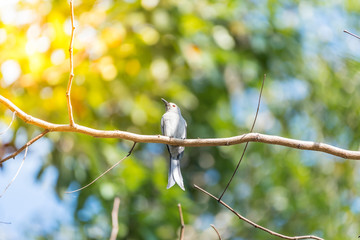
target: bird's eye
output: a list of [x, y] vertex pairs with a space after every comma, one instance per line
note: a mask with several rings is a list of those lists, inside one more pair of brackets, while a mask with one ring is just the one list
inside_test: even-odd
[[173, 105], [171, 105], [175, 108], [177, 106]]

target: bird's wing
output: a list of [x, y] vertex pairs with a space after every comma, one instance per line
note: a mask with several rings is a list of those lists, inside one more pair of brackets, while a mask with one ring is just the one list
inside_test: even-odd
[[187, 135], [187, 124], [185, 119], [183, 117], [182, 119], [184, 122], [184, 129], [182, 135], [182, 139], [186, 139]]
[[[161, 118], [161, 130], [163, 135], [166, 136], [167, 136], [166, 133], [166, 126], [165, 121], [166, 123], [164, 116]], [[166, 145], [168, 152], [171, 154], [170, 150], [168, 145]]]
[[165, 125], [164, 127], [165, 123], [164, 125], [164, 115], [161, 119], [161, 129], [163, 136], [165, 131], [164, 130]]
[[169, 120], [166, 116], [165, 118], [165, 114], [164, 114], [161, 120], [161, 127], [162, 133], [164, 136], [168, 136], [171, 137], [171, 132], [170, 134], [171, 128], [169, 126]]

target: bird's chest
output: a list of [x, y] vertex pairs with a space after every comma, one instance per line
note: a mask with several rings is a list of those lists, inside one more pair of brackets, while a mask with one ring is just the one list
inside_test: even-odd
[[182, 117], [178, 114], [172, 113], [168, 113], [164, 115], [164, 121], [166, 125], [166, 131], [168, 135], [177, 138], [181, 138], [183, 134], [184, 130], [184, 125]]

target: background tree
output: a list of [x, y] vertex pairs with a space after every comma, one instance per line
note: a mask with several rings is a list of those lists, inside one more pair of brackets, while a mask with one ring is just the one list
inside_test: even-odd
[[[255, 131], [298, 139], [324, 142], [349, 149], [358, 150], [359, 131], [357, 127], [359, 95], [355, 93], [360, 81], [358, 57], [360, 50], [358, 40], [341, 32], [346, 28], [359, 32], [357, 22], [360, 6], [356, 1], [318, 1], [312, 2], [284, 1], [117, 1], [75, 1], [77, 31], [74, 44], [75, 79], [72, 88], [72, 100], [75, 122], [98, 129], [120, 129], [136, 133], [156, 135], [160, 133], [160, 118], [164, 111], [161, 97], [178, 103], [188, 124], [188, 138], [226, 137], [249, 132], [255, 111], [262, 77], [265, 72], [268, 76]], [[175, 239], [180, 226], [177, 203], [181, 203], [186, 223], [185, 239], [218, 239], [209, 224], [214, 223], [225, 239], [265, 239], [267, 235], [239, 221], [224, 208], [191, 187], [195, 183], [215, 194], [221, 193], [233, 171], [242, 152], [242, 146], [187, 148], [182, 163], [186, 193], [177, 188], [166, 190], [168, 160], [162, 144], [138, 144], [131, 156], [99, 181], [77, 195], [73, 238], [96, 239], [110, 236], [111, 228], [110, 215], [115, 195], [121, 198], [119, 238], [134, 239]], [[288, 235], [314, 234], [327, 239], [355, 238], [359, 233], [357, 227], [360, 209], [358, 163], [324, 154], [250, 142], [248, 150], [238, 173], [223, 200], [246, 216], [260, 224]], [[31, 115], [57, 123], [68, 123], [65, 93], [69, 75], [67, 47], [71, 30], [68, 3], [63, 1], [3, 2], [0, 35], [1, 93]], [[52, 133], [45, 137], [50, 140], [51, 154], [45, 158], [39, 178], [48, 167], [55, 166], [58, 174], [56, 186], [58, 195], [64, 199], [64, 191], [85, 185], [125, 155], [133, 143], [114, 139], [96, 139], [82, 134]], [[40, 132], [38, 128], [29, 126], [20, 121], [15, 121], [9, 136], [3, 139], [2, 153], [12, 152], [16, 142], [24, 138], [25, 131], [29, 139]], [[64, 230], [60, 227], [52, 232], [29, 234], [34, 238], [57, 238]], [[94, 205], [98, 204], [100, 210], [95, 214], [88, 214]], [[4, 111], [4, 122], [10, 122], [11, 115]]]

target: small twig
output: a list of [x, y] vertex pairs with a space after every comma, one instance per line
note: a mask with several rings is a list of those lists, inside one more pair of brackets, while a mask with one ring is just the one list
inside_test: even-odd
[[248, 219], [243, 216], [237, 212], [224, 202], [216, 197], [205, 190], [194, 184], [194, 187], [202, 192], [216, 200], [225, 207], [236, 215], [239, 219], [244, 221], [256, 228], [260, 229], [272, 235], [285, 239], [293, 240], [308, 239], [325, 240], [321, 238], [316, 236], [310, 235], [302, 236], [298, 236], [292, 237], [281, 234], [273, 231], [255, 223]]
[[266, 78], [266, 74], [264, 74], [261, 87], [259, 96], [258, 101], [257, 108], [255, 116], [250, 132], [252, 132], [254, 128], [258, 115], [261, 101], [262, 94], [264, 85]]
[[216, 228], [213, 224], [209, 225], [214, 229], [218, 236], [219, 240], [222, 240], [221, 236], [220, 235], [220, 234]]
[[183, 216], [180, 202], [178, 205], [178, 206], [180, 218], [181, 227], [180, 231], [180, 235], [179, 239], [182, 240], [184, 239], [184, 235], [185, 227]]
[[360, 39], [360, 36], [357, 35], [350, 32], [346, 30], [344, 30], [342, 31], [350, 35], [359, 39]]
[[120, 203], [120, 198], [118, 197], [117, 196], [114, 200], [112, 212], [111, 217], [112, 215], [112, 229], [111, 233], [110, 240], [116, 240], [116, 239], [118, 232], [119, 229], [118, 224], [118, 215]]
[[0, 196], [0, 198], [4, 195], [7, 190], [14, 181], [18, 175], [23, 165], [27, 155], [28, 150], [28, 146], [26, 146], [24, 156], [20, 165], [14, 177], [13, 178], [6, 187], [3, 192]]
[[0, 224], [11, 224], [11, 222], [8, 222], [0, 221]]
[[16, 112], [17, 111], [14, 111], [12, 117], [12, 119], [10, 123], [6, 129], [1, 132], [0, 131], [0, 135], [4, 134], [11, 126], [15, 118]]
[[107, 173], [114, 168], [120, 163], [124, 160], [130, 156], [136, 144], [136, 142], [135, 141], [132, 147], [126, 156], [121, 159], [116, 163], [104, 172], [99, 176], [92, 181], [88, 184], [83, 187], [80, 188], [76, 190], [64, 192], [67, 194], [74, 193], [82, 190], [90, 186], [91, 185], [106, 174]]
[[29, 141], [23, 146], [15, 152], [7, 157], [6, 157], [0, 161], [0, 164], [12, 158], [14, 158], [26, 148], [28, 147], [41, 138], [49, 132], [48, 128], [47, 130], [46, 128], [42, 133], [37, 136]]
[[70, 60], [70, 70], [69, 81], [67, 87], [66, 94], [68, 109], [69, 118], [69, 122], [70, 126], [74, 126], [75, 124], [72, 111], [71, 96], [71, 90], [72, 82], [74, 77], [73, 62], [73, 49], [74, 33], [75, 29], [74, 22], [74, 17], [73, 0], [70, 0], [70, 6], [71, 20], [71, 24], [72, 28], [71, 35], [69, 50]]
[[[236, 174], [242, 160], [244, 156], [249, 143], [250, 142], [246, 142], [245, 146], [239, 161], [230, 179], [221, 195], [220, 194], [219, 201], [220, 201], [227, 190], [235, 175]], [[257, 108], [254, 120], [251, 128], [250, 133], [253, 131], [257, 118], [260, 106], [262, 93], [264, 85], [265, 80], [266, 78], [266, 74], [264, 74], [263, 79], [259, 96], [258, 101]]]

